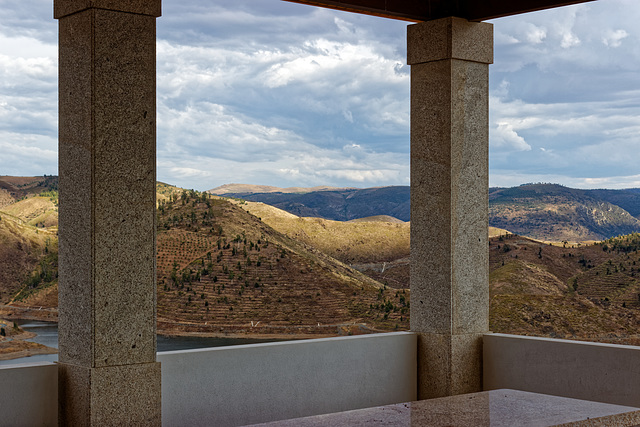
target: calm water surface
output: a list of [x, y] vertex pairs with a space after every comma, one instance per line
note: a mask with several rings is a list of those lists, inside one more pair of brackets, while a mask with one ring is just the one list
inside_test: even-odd
[[[279, 340], [260, 339], [191, 337], [169, 337], [157, 335], [157, 352], [204, 348], [248, 344], [277, 341]], [[31, 341], [51, 347], [58, 348], [58, 327], [57, 323], [30, 320], [15, 320], [18, 325], [25, 330], [36, 333], [37, 336], [26, 341]], [[47, 362], [53, 362], [58, 360], [58, 354], [51, 354], [47, 355], [38, 355], [4, 361], [0, 360], [0, 366], [7, 365], [12, 365], [22, 363]]]

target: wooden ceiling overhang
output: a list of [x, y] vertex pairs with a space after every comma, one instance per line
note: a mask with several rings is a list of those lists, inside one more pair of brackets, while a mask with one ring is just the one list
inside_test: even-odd
[[452, 16], [464, 18], [470, 21], [480, 21], [552, 8], [588, 2], [593, 0], [284, 0], [297, 3], [383, 17], [417, 22], [426, 21]]

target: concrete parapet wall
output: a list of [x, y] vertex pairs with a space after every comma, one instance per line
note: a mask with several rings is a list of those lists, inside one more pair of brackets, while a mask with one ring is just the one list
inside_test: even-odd
[[499, 334], [486, 334], [483, 339], [484, 365], [484, 390], [505, 388], [636, 407], [640, 407], [640, 347], [575, 341]]
[[[416, 400], [416, 334], [405, 332], [224, 347], [157, 353], [162, 367], [162, 420], [164, 426], [239, 425], [298, 417]], [[54, 362], [0, 366], [0, 426], [58, 426], [58, 367]]]
[[0, 367], [0, 426], [58, 426], [58, 367], [53, 363], [43, 362], [38, 363], [15, 365], [8, 365]]
[[240, 425], [299, 417], [416, 400], [416, 335], [408, 332], [394, 333], [214, 348], [208, 349], [158, 353], [158, 360], [162, 366], [162, 417], [164, 426], [191, 425]]

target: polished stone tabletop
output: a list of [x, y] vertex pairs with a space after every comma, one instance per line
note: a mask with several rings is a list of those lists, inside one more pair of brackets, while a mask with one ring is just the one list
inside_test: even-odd
[[262, 424], [264, 426], [292, 426], [300, 427], [323, 426], [504, 426], [550, 426], [559, 425], [582, 426], [634, 426], [640, 424], [640, 409], [629, 407], [506, 389], [501, 389], [476, 393], [341, 412]]

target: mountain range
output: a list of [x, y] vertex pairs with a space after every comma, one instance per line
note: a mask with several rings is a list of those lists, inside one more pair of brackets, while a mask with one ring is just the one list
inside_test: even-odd
[[228, 188], [224, 186], [207, 191], [208, 193], [222, 196], [239, 198], [250, 201], [262, 202], [273, 206], [301, 217], [316, 217], [340, 221], [345, 221], [378, 215], [388, 215], [404, 221], [410, 221], [410, 188], [406, 186], [395, 186], [360, 189], [350, 188], [317, 190], [313, 189], [302, 189], [298, 192], [293, 192], [288, 189], [277, 192], [273, 186], [269, 192], [227, 192]]
[[[489, 225], [544, 241], [596, 241], [640, 231], [640, 189], [612, 190], [586, 190], [570, 188], [555, 184], [525, 184], [515, 188], [489, 188]], [[269, 193], [249, 186], [223, 187], [211, 189], [209, 193], [265, 203], [301, 217], [316, 217], [339, 221], [345, 221], [377, 215], [387, 215], [403, 221], [410, 221], [410, 186], [396, 186], [359, 189], [301, 189], [297, 192], [290, 189], [279, 191], [274, 187], [269, 187]], [[239, 192], [230, 192], [235, 189], [244, 190]]]

